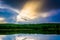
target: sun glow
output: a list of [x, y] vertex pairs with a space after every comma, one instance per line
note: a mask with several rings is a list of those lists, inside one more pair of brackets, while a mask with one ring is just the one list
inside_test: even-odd
[[18, 16], [17, 15], [17, 19], [18, 23], [20, 21], [25, 21], [37, 18], [38, 14], [37, 10], [41, 5], [40, 1], [27, 1], [21, 10]]
[[40, 2], [40, 0], [37, 1], [35, 0], [36, 1], [30, 0], [26, 2], [24, 6], [23, 6], [21, 10], [18, 10], [4, 4], [0, 6], [1, 9], [7, 9], [11, 10], [16, 13], [18, 14], [15, 18], [15, 19], [17, 23], [20, 22], [24, 22], [32, 20], [36, 19], [34, 18], [43, 17], [44, 18], [49, 16], [49, 14], [47, 13], [42, 13], [40, 12], [39, 14], [38, 9], [41, 9], [43, 4], [43, 2]]

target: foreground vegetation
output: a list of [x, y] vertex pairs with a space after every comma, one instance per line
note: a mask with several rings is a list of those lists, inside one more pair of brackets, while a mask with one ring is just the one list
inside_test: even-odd
[[60, 34], [60, 24], [58, 23], [46, 23], [44, 24], [0, 24], [0, 34], [18, 34], [23, 33], [36, 34], [34, 33], [41, 34]]

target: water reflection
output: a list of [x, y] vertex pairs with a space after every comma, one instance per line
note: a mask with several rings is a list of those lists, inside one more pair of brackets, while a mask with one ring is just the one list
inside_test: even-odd
[[14, 34], [12, 35], [0, 35], [0, 40], [60, 40], [60, 35], [52, 35], [40, 34]]

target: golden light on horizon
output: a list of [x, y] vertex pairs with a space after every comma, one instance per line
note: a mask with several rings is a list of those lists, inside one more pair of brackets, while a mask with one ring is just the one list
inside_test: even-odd
[[[21, 10], [18, 16], [17, 16], [17, 21], [24, 21], [24, 18], [25, 20], [30, 20], [30, 19], [34, 19], [37, 18], [38, 15], [38, 12], [37, 11], [39, 7], [41, 8], [42, 7], [42, 3], [40, 1], [27, 1]], [[26, 19], [25, 19], [26, 18]]]
[[2, 17], [0, 17], [0, 21], [4, 21], [4, 18]]
[[5, 18], [1, 17], [0, 18], [0, 24], [7, 23], [6, 21], [5, 23]]

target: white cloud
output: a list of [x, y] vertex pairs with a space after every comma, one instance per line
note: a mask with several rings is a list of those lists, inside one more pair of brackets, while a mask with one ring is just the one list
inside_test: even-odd
[[44, 13], [40, 13], [39, 17], [44, 18], [49, 17], [51, 14], [48, 12]]
[[5, 22], [5, 18], [1, 17], [0, 18], [0, 24], [3, 23], [8, 23], [6, 22]]
[[0, 21], [4, 21], [5, 19], [6, 18], [0, 17]]
[[17, 22], [21, 22], [21, 21], [25, 22], [26, 21], [33, 20], [38, 16], [37, 13], [39, 12], [36, 11], [39, 6], [40, 6], [40, 10], [42, 6], [42, 0], [41, 2], [39, 1], [27, 1], [21, 10], [20, 10], [18, 15], [17, 16]]

